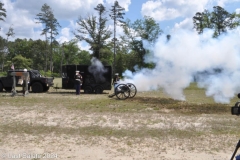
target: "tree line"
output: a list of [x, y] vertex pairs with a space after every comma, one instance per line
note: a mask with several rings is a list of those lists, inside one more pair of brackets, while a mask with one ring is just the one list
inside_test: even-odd
[[227, 32], [228, 30], [233, 29], [234, 29], [240, 25], [240, 14], [235, 13], [237, 12], [230, 13], [228, 12], [223, 8], [219, 6], [215, 6], [214, 5], [213, 10], [211, 13], [210, 11], [205, 9], [203, 12], [197, 12], [193, 18], [193, 21], [194, 27], [199, 34], [201, 34], [207, 29], [213, 30], [213, 37], [216, 38], [222, 34]]
[[[109, 65], [113, 66], [113, 73], [117, 72], [121, 74], [127, 69], [134, 72], [143, 68], [154, 68], [155, 64], [152, 62], [145, 62], [144, 57], [152, 53], [144, 46], [144, 41], [149, 43], [152, 46], [163, 32], [160, 27], [160, 26], [152, 17], [146, 16], [133, 22], [129, 19], [124, 19], [125, 9], [119, 5], [118, 1], [115, 2], [108, 12], [103, 4], [98, 4], [94, 9], [97, 14], [93, 14], [86, 17], [79, 16], [76, 22], [77, 22], [78, 28], [73, 33], [76, 37], [68, 42], [63, 42], [61, 43], [56, 40], [58, 34], [58, 30], [61, 26], [55, 17], [53, 11], [49, 5], [45, 3], [42, 7], [40, 12], [36, 16], [37, 23], [40, 23], [44, 26], [41, 35], [45, 36], [45, 40], [20, 39], [18, 38], [13, 41], [8, 41], [9, 37], [14, 36], [14, 31], [12, 27], [10, 27], [5, 37], [0, 37], [0, 62], [2, 71], [10, 69], [11, 64], [14, 64], [15, 68], [31, 68], [60, 74], [62, 65], [69, 64], [84, 64], [91, 65], [91, 57], [96, 57], [105, 65]], [[193, 18], [194, 29], [201, 35], [205, 29], [210, 29], [214, 30], [213, 38], [216, 38], [223, 33], [226, 33], [228, 29], [233, 29], [240, 25], [240, 15], [235, 13], [230, 13], [218, 6], [214, 6], [212, 12], [205, 10], [202, 12], [197, 12]], [[4, 4], [0, 2], [0, 20], [3, 22], [7, 15], [7, 11], [4, 8]], [[79, 48], [77, 44], [80, 41], [85, 41], [90, 47], [90, 52]], [[116, 38], [117, 26], [122, 27], [124, 31], [122, 35]], [[108, 21], [112, 21], [114, 27], [113, 31], [109, 29]], [[166, 36], [167, 41], [171, 40], [171, 35]]]

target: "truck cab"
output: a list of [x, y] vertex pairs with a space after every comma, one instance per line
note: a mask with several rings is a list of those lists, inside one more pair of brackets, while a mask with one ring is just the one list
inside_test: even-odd
[[[46, 77], [42, 76], [38, 70], [30, 70], [26, 71], [29, 73], [29, 88], [31, 88], [32, 92], [37, 93], [45, 92], [49, 90], [49, 87], [53, 86], [53, 77]], [[13, 77], [11, 73], [14, 72], [19, 73], [24, 72], [23, 69], [19, 69], [17, 70], [9, 70], [6, 77], [0, 77], [0, 92], [2, 92], [4, 88], [5, 91], [11, 91], [13, 86]], [[21, 79], [21, 76], [17, 76], [22, 74], [16, 74], [15, 79], [16, 77], [16, 85], [17, 87], [21, 87], [23, 85], [18, 83], [19, 79]]]

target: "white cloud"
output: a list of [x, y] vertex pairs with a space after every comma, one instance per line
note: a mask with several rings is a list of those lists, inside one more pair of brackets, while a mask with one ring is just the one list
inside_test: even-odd
[[236, 2], [240, 2], [240, 0], [213, 0], [216, 4], [218, 6], [224, 7], [225, 6], [232, 3]]
[[240, 8], [239, 8], [234, 11], [238, 14], [240, 13]]
[[79, 44], [78, 45], [81, 50], [85, 50], [90, 52], [91, 53], [93, 52], [90, 50], [90, 46], [84, 42], [82, 41], [77, 43]]
[[[9, 0], [2, 0], [2, 2], [6, 11], [7, 16], [4, 22], [1, 23], [0, 28], [1, 26], [0, 36], [4, 37], [10, 26], [12, 26], [14, 30], [15, 34], [15, 38], [45, 39], [45, 37], [40, 35], [42, 28], [43, 28], [41, 24], [37, 24], [36, 15], [41, 12], [41, 9], [44, 3], [48, 4], [52, 8], [54, 15], [60, 24], [64, 28], [59, 28], [59, 35], [58, 39], [70, 40], [74, 38], [71, 32], [76, 29], [76, 20], [80, 15], [84, 17], [95, 13], [94, 7], [101, 3], [108, 9], [111, 7], [115, 0], [55, 0], [37, 0], [39, 1], [33, 0], [17, 0], [13, 1]], [[131, 3], [131, 0], [123, 0], [118, 3], [128, 11], [128, 8]], [[112, 23], [110, 19], [110, 23]]]
[[142, 5], [142, 9], [141, 11], [142, 15], [147, 15], [153, 17], [156, 21], [171, 20], [180, 17], [185, 18], [194, 16], [195, 13], [199, 11], [200, 12], [205, 10], [203, 9], [212, 9], [213, 6], [219, 6], [223, 7], [227, 5], [231, 7], [231, 3], [233, 3], [240, 2], [240, 0], [176, 0], [150, 0], [152, 1], [148, 1]]
[[145, 15], [153, 17], [156, 21], [171, 20], [180, 17], [189, 17], [193, 16], [196, 12], [197, 11], [203, 11], [205, 7], [208, 3], [208, 0], [163, 0], [153, 0], [147, 2], [142, 5], [142, 12], [141, 10], [142, 15]]
[[176, 30], [180, 29], [185, 30], [192, 30], [193, 28], [193, 23], [191, 18], [188, 18], [184, 19], [184, 20], [180, 22], [175, 24], [173, 28], [173, 31]]
[[[37, 38], [37, 39], [41, 38], [39, 31], [35, 31], [34, 27], [35, 28], [41, 28], [41, 25], [34, 22], [34, 18], [33, 18], [28, 10], [22, 10], [18, 8], [15, 8], [14, 4], [9, 1], [5, 0], [3, 1], [4, 5], [3, 8], [7, 9], [6, 10], [7, 17], [6, 17], [4, 22], [1, 23], [1, 31], [0, 35], [3, 37], [6, 37], [5, 33], [6, 34], [10, 26], [14, 29], [15, 37], [16, 38], [30, 38], [34, 39]], [[38, 34], [37, 36], [35, 35]]]
[[[118, 1], [119, 5], [124, 8], [126, 12], [130, 10], [128, 8], [131, 3], [131, 0], [120, 0], [122, 1]], [[111, 5], [113, 5], [116, 0], [106, 0], [107, 3]]]
[[71, 33], [70, 28], [66, 28], [68, 27], [61, 29], [60, 35], [62, 35], [56, 40], [59, 41], [61, 43], [68, 42], [73, 38]]
[[[59, 19], [63, 19], [67, 20], [69, 19], [73, 19], [79, 16], [79, 15], [83, 15], [87, 13], [89, 13], [93, 11], [97, 4], [102, 3], [103, 3], [103, 0], [50, 0], [52, 1], [46, 0], [40, 0], [36, 1], [32, 0], [17, 0], [14, 4], [15, 7], [20, 9], [23, 10], [28, 10], [32, 15], [37, 16], [35, 15], [41, 12], [41, 8], [44, 4], [45, 3], [52, 8], [53, 11], [56, 18]], [[28, 3], [25, 2], [27, 1]]]
[[[108, 11], [116, 0], [50, 0], [13, 0], [2, 0], [4, 7], [7, 11], [7, 17], [4, 22], [1, 22], [0, 28], [1, 26], [0, 36], [6, 37], [6, 33], [11, 25], [14, 28], [15, 38], [20, 38], [45, 39], [45, 37], [40, 35], [43, 26], [41, 24], [37, 24], [35, 19], [37, 14], [41, 12], [41, 8], [44, 3], [48, 4], [53, 10], [55, 16], [62, 27], [59, 31], [59, 35], [58, 39], [70, 40], [75, 37], [71, 33], [77, 28], [76, 21], [80, 15], [84, 17], [91, 14], [95, 14], [94, 8], [100, 3], [104, 4], [104, 5]], [[212, 8], [213, 4], [230, 5], [234, 2], [239, 2], [240, 0], [174, 0], [153, 0], [144, 2], [142, 5], [142, 9], [141, 11], [142, 15], [147, 15], [152, 17], [156, 20], [160, 22], [164, 20], [170, 20], [174, 21], [178, 18], [175, 25], [169, 25], [169, 28], [187, 28], [191, 28], [190, 23], [192, 16], [198, 11], [202, 11], [206, 8]], [[118, 4], [124, 8], [127, 13], [132, 0], [120, 0]], [[112, 25], [112, 21], [109, 17], [109, 21], [107, 25]], [[122, 33], [119, 27], [118, 29], [118, 35]], [[136, 11], [131, 11], [134, 15]], [[184, 21], [179, 21], [179, 19], [184, 19]], [[240, 9], [234, 9], [238, 12]], [[112, 30], [111, 26], [108, 27]], [[106, 16], [110, 13], [108, 12]], [[68, 33], [70, 35], [65, 35]]]

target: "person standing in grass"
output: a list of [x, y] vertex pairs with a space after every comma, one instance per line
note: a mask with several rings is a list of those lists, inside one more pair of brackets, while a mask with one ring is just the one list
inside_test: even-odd
[[23, 95], [25, 96], [27, 90], [28, 92], [29, 88], [29, 76], [27, 76], [26, 72], [27, 74], [27, 69], [22, 70], [24, 71], [24, 75], [20, 78], [23, 80], [22, 88], [23, 90]]
[[113, 83], [112, 83], [114, 87], [114, 93], [115, 95], [115, 90], [119, 82], [120, 78], [119, 79], [119, 75], [120, 74], [116, 73], [113, 79]]
[[76, 71], [76, 74], [74, 78], [75, 78], [75, 85], [76, 91], [76, 95], [80, 95], [80, 91], [82, 82], [82, 77], [80, 73], [78, 72], [80, 71]]
[[113, 79], [114, 90], [118, 84], [119, 79], [120, 81], [119, 75], [120, 74], [116, 73]]

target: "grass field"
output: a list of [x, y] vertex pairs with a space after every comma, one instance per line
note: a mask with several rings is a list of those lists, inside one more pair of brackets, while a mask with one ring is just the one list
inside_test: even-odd
[[[206, 97], [204, 89], [199, 89], [196, 84], [192, 84], [184, 90], [186, 101], [180, 101], [172, 99], [161, 90], [145, 92], [138, 92], [135, 97], [124, 100], [118, 100], [115, 98], [108, 98], [108, 94], [113, 91], [104, 91], [104, 94], [99, 95], [93, 94], [83, 94], [76, 96], [74, 90], [67, 90], [51, 88], [47, 93], [36, 94], [32, 93], [25, 97], [19, 95], [11, 98], [10, 93], [4, 92], [0, 93], [0, 152], [3, 155], [23, 153], [30, 153], [43, 154], [47, 152], [58, 156], [58, 159], [87, 159], [91, 160], [100, 159], [104, 160], [111, 159], [170, 159], [230, 159], [231, 155], [240, 136], [240, 119], [236, 116], [231, 115], [230, 110], [237, 100], [237, 98], [232, 99], [230, 104], [221, 104], [215, 103], [211, 97]], [[61, 79], [54, 79], [54, 87], [61, 87]], [[31, 157], [31, 159], [45, 159], [42, 157]]]

